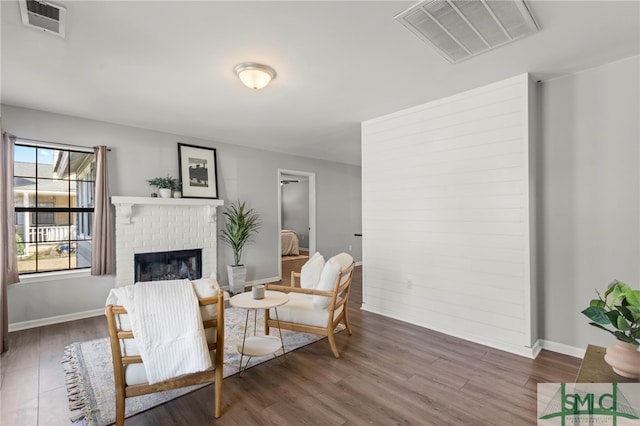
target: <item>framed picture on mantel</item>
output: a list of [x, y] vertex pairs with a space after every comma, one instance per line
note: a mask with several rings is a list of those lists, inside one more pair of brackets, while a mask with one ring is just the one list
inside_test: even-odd
[[212, 148], [202, 147], [178, 143], [179, 177], [182, 189], [182, 196], [186, 198], [203, 198], [218, 199], [217, 171], [216, 150]]

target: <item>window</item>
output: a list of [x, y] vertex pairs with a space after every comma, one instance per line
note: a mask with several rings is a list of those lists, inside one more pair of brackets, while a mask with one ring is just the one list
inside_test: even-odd
[[15, 145], [14, 164], [14, 186], [16, 237], [19, 273], [23, 274], [89, 268], [91, 264], [91, 231], [94, 208], [95, 182], [95, 157], [93, 152], [85, 152], [54, 146], [39, 146], [17, 140]]
[[[51, 225], [55, 225], [55, 214], [51, 211], [42, 210], [30, 213], [32, 216], [31, 223], [38, 223], [39, 225], [43, 225], [47, 224]], [[38, 203], [38, 207], [55, 207], [55, 203]]]

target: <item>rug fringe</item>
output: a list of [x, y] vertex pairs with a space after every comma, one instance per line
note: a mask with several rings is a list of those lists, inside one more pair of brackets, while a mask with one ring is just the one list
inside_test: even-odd
[[72, 411], [80, 410], [81, 412], [71, 418], [71, 422], [83, 421], [85, 426], [97, 426], [97, 425], [86, 389], [82, 377], [78, 353], [80, 346], [75, 343], [68, 346], [64, 349], [63, 357], [61, 362], [65, 373], [65, 382], [69, 403], [69, 409]]

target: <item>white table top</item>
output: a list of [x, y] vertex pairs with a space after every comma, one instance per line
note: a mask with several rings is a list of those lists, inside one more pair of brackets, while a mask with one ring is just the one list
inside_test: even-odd
[[276, 307], [284, 304], [288, 302], [289, 298], [288, 294], [278, 291], [266, 290], [264, 299], [254, 299], [253, 296], [252, 291], [245, 292], [234, 296], [229, 300], [230, 306], [248, 309], [266, 309]]

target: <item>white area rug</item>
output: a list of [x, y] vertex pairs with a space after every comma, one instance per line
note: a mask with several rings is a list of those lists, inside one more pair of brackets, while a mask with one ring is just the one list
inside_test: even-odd
[[[66, 384], [71, 410], [75, 413], [71, 421], [89, 426], [105, 426], [115, 422], [115, 393], [111, 352], [108, 337], [90, 341], [73, 343], [65, 348], [63, 363], [66, 374]], [[242, 340], [245, 324], [246, 310], [228, 307], [225, 311], [225, 334], [224, 377], [228, 377], [238, 372], [240, 357], [236, 347]], [[126, 418], [195, 390], [203, 386], [195, 386], [186, 388], [126, 399]], [[294, 350], [323, 338], [317, 335], [281, 330], [286, 352]], [[249, 367], [256, 365], [273, 358], [273, 354], [266, 357], [255, 357], [250, 360]], [[264, 330], [263, 311], [259, 311], [257, 321], [257, 333], [261, 334]], [[253, 334], [253, 313], [251, 313], [247, 333]], [[270, 331], [272, 335], [277, 335], [278, 330], [274, 328]], [[344, 329], [341, 323], [338, 331]], [[247, 358], [243, 356], [243, 365]]]

